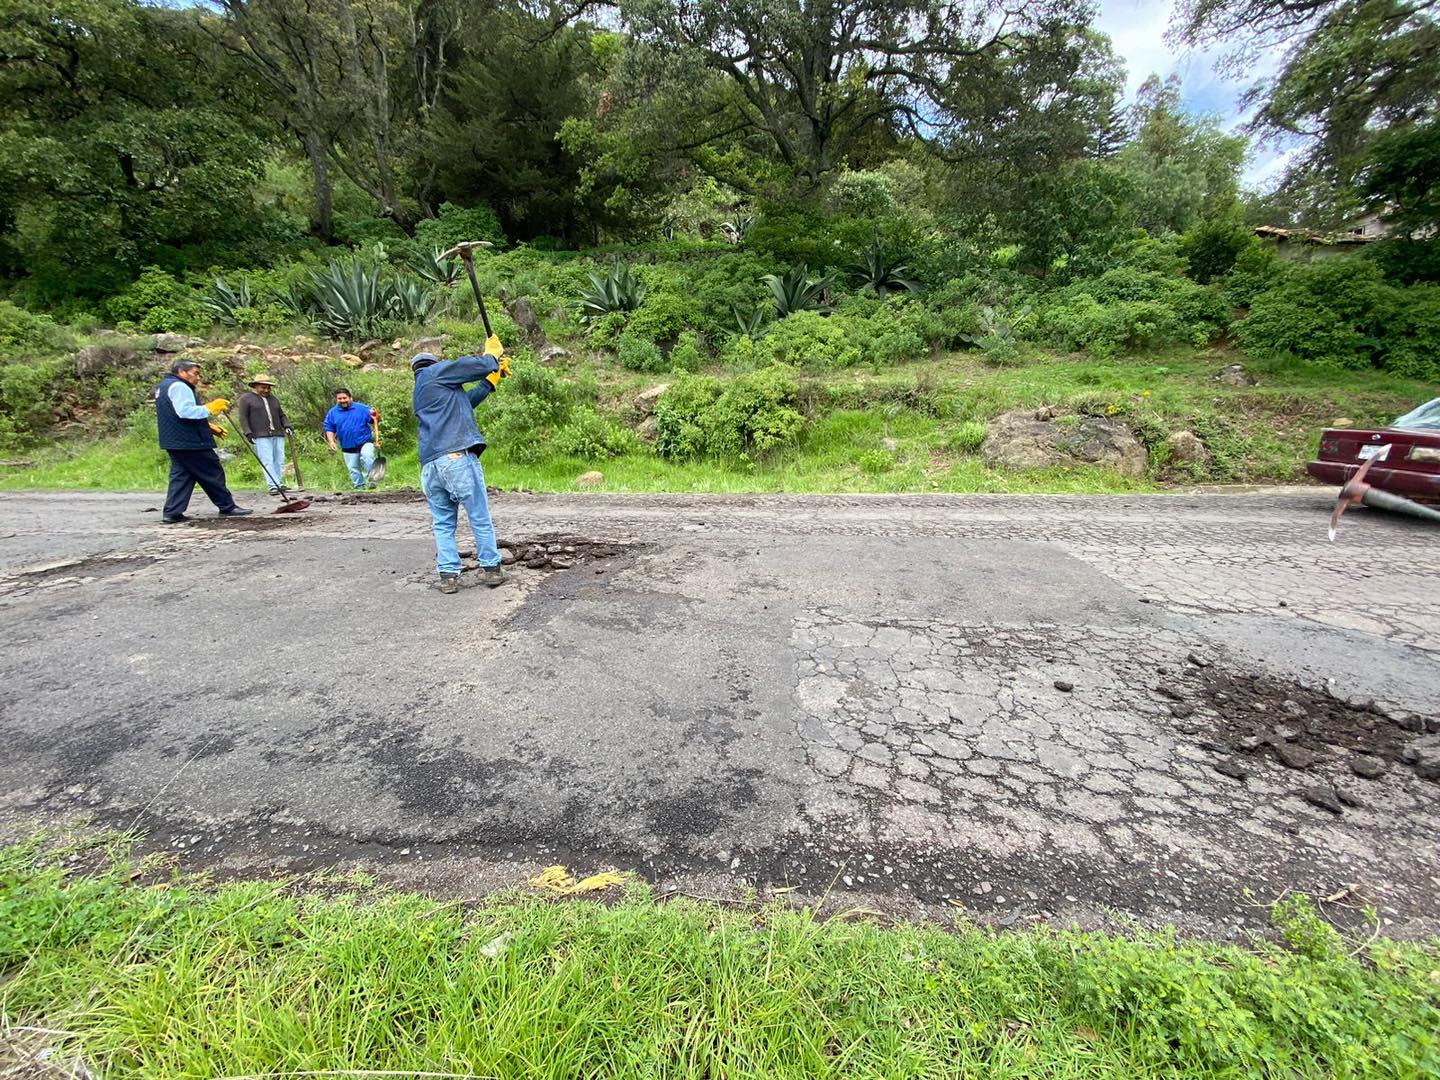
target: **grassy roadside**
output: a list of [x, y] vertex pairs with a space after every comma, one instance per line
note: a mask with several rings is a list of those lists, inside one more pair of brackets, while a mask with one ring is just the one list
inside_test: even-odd
[[[1148, 357], [1108, 360], [1036, 352], [1014, 365], [994, 367], [967, 353], [877, 368], [800, 372], [797, 404], [808, 419], [796, 444], [753, 459], [667, 460], [643, 448], [614, 457], [550, 456], [499, 438], [485, 456], [487, 479], [502, 489], [575, 491], [578, 476], [593, 469], [604, 473], [597, 490], [623, 492], [1127, 492], [1203, 483], [1280, 483], [1302, 481], [1320, 429], [1341, 415], [1362, 424], [1386, 422], [1434, 394], [1432, 386], [1391, 375], [1294, 363], [1247, 364], [1259, 385], [1235, 387], [1216, 383], [1215, 373], [1236, 358], [1222, 351], [1180, 350]], [[1151, 450], [1151, 468], [1137, 480], [1094, 466], [1012, 473], [986, 467], [979, 454], [988, 420], [1010, 409], [1045, 405], [1122, 419]], [[148, 423], [134, 422], [121, 437], [53, 442], [13, 456], [32, 462], [29, 466], [0, 465], [0, 489], [163, 490], [168, 465]], [[583, 356], [552, 370], [564, 384], [584, 388], [598, 414], [625, 426], [639, 422], [632, 403], [637, 392], [668, 377], [625, 372], [603, 357]], [[305, 480], [313, 491], [348, 488], [342, 464], [316, 432], [303, 432], [299, 448]], [[388, 437], [389, 487], [414, 486], [419, 480], [413, 439]], [[1201, 436], [1212, 458], [1199, 466], [1169, 460], [1164, 439], [1182, 429]], [[235, 456], [226, 468], [236, 488], [262, 487], [256, 462], [231, 438], [226, 445]], [[372, 390], [408, 401], [408, 371], [377, 372]]]
[[1416, 1077], [1440, 1071], [1440, 959], [1431, 947], [1374, 939], [1354, 949], [1294, 897], [1275, 911], [1284, 943], [1237, 947], [1148, 935], [1124, 937], [1040, 929], [996, 934], [976, 928], [887, 927], [774, 906], [741, 913], [685, 901], [658, 903], [636, 885], [614, 904], [507, 897], [462, 906], [376, 890], [359, 881], [135, 884], [122, 850], [97, 860], [32, 842], [0, 852], [0, 1012], [16, 1059], [43, 1040], [56, 1061], [77, 1055], [106, 1077], [273, 1077], [390, 1069], [399, 1076], [652, 1077]]

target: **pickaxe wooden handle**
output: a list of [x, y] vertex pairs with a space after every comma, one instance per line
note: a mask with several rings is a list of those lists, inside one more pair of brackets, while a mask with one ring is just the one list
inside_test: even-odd
[[492, 248], [493, 244], [487, 241], [468, 241], [459, 243], [441, 254], [441, 259], [459, 257], [464, 264], [475, 296], [487, 338], [494, 336], [473, 265], [473, 251], [477, 248]]

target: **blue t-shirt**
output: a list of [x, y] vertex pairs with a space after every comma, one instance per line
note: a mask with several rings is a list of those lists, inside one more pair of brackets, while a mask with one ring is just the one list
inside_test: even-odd
[[343, 409], [338, 404], [332, 407], [326, 415], [323, 426], [325, 432], [334, 432], [342, 450], [353, 451], [373, 440], [370, 425], [372, 410], [368, 405], [353, 400], [349, 409]]

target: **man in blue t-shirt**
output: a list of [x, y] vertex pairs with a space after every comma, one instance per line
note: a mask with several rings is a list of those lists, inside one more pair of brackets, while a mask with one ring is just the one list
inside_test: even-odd
[[418, 442], [422, 489], [429, 505], [437, 551], [437, 569], [442, 593], [456, 593], [459, 588], [461, 566], [456, 541], [459, 507], [465, 509], [476, 544], [477, 556], [486, 586], [499, 586], [505, 580], [488, 505], [486, 485], [480, 457], [487, 445], [476, 424], [473, 411], [509, 372], [510, 363], [496, 335], [486, 340], [484, 356], [463, 356], [445, 363], [432, 353], [418, 353], [410, 364], [415, 378], [412, 402], [418, 425]]
[[378, 409], [355, 401], [350, 390], [343, 387], [336, 390], [336, 403], [328, 412], [324, 420], [323, 428], [330, 448], [341, 452], [349, 473], [353, 488], [358, 489], [376, 486], [369, 478], [377, 454], [372, 433], [372, 418], [378, 426]]

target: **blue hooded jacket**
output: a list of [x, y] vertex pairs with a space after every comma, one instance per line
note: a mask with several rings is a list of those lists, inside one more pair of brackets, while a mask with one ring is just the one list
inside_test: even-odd
[[[450, 362], [436, 362], [417, 371], [411, 403], [418, 422], [419, 459], [422, 466], [449, 453], [468, 450], [481, 454], [485, 447], [485, 441], [475, 422], [473, 411], [495, 388], [485, 378], [499, 369], [494, 356], [461, 356]], [[477, 384], [467, 391], [465, 385]]]

